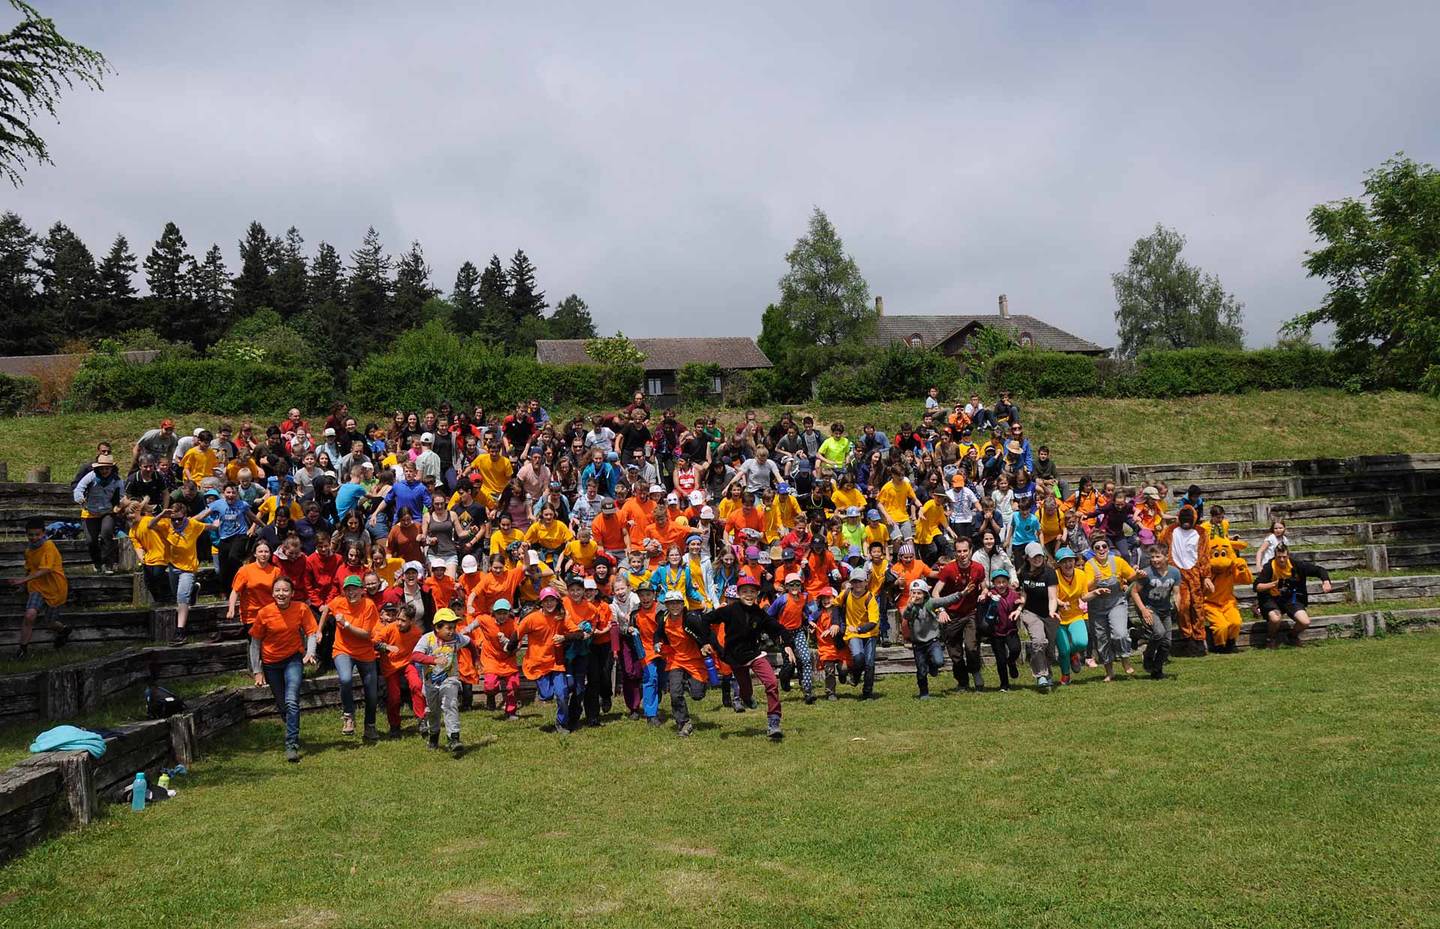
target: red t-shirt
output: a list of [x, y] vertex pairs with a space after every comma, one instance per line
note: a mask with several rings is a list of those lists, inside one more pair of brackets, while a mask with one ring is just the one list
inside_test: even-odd
[[974, 584], [974, 589], [946, 609], [953, 617], [962, 618], [974, 612], [985, 576], [985, 570], [980, 564], [967, 559], [963, 564], [957, 560], [945, 566], [939, 574], [939, 579], [944, 585], [944, 593], [948, 594], [963, 590], [967, 585]]

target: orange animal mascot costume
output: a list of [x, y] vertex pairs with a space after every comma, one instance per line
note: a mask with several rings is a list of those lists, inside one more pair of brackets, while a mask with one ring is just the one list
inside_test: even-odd
[[1253, 583], [1254, 578], [1246, 561], [1238, 552], [1246, 546], [1243, 541], [1212, 536], [1209, 543], [1210, 553], [1210, 575], [1214, 588], [1205, 598], [1204, 604], [1206, 617], [1210, 629], [1213, 650], [1223, 652], [1235, 652], [1242, 620], [1234, 590], [1235, 585]]
[[1180, 510], [1177, 523], [1167, 526], [1160, 539], [1168, 546], [1170, 562], [1179, 570], [1181, 577], [1178, 600], [1177, 623], [1181, 640], [1174, 645], [1174, 654], [1183, 657], [1200, 657], [1206, 654], [1205, 634], [1206, 630], [1204, 600], [1215, 589], [1211, 576], [1209, 533], [1199, 524], [1196, 509], [1187, 505]]

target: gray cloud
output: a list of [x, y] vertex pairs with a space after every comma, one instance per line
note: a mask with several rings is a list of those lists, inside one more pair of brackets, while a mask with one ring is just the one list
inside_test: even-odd
[[1302, 270], [1310, 206], [1358, 192], [1363, 172], [1398, 150], [1434, 161], [1440, 71], [1418, 38], [1440, 27], [1436, 3], [1172, 4], [784, 4], [731, 4], [692, 11], [629, 3], [478, 7], [470, 4], [51, 3], [42, 5], [67, 34], [107, 53], [117, 69], [103, 94], [75, 93], [62, 101], [61, 123], [47, 131], [56, 165], [34, 168], [4, 203], [39, 228], [62, 218], [99, 252], [121, 231], [141, 256], [172, 218], [198, 253], [218, 240], [232, 262], [245, 224], [257, 218], [274, 233], [296, 224], [311, 246], [323, 238], [348, 253], [371, 223], [394, 252], [420, 238], [444, 290], [461, 261], [527, 250], [552, 301], [574, 290], [588, 299], [600, 328], [638, 334], [752, 334], [812, 206], [826, 209], [890, 313], [990, 312], [1002, 291], [1013, 307], [1113, 345], [1110, 280], [1134, 239], [1162, 221], [1189, 236], [1188, 254], [1246, 302], [1249, 341], [1259, 343], [1323, 292]]

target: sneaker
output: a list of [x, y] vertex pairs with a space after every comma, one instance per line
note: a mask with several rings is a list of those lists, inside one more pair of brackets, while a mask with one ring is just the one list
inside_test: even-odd
[[1152, 680], [1163, 680], [1165, 676], [1163, 670], [1157, 669], [1149, 671], [1149, 675]]
[[519, 721], [518, 713], [509, 713], [503, 718], [507, 722], [514, 722]]
[[378, 730], [374, 725], [368, 725], [364, 727], [363, 740], [367, 742], [378, 742], [380, 738]]
[[116, 570], [114, 566], [110, 565], [104, 565], [101, 570], [102, 575], [111, 576], [116, 575]]
[[926, 700], [931, 699], [931, 694], [927, 693], [922, 694], [917, 694], [914, 699], [922, 700]]
[[998, 689], [1000, 693], [1009, 693], [1011, 689], [1007, 686], [1002, 686]]
[[834, 693], [827, 693], [825, 697], [826, 701], [838, 701], [838, 695]]
[[678, 728], [677, 733], [678, 737], [689, 737], [694, 731], [694, 723], [688, 720]]
[[391, 740], [399, 740], [402, 736], [401, 728], [397, 726], [391, 726], [388, 731], [388, 738]]
[[658, 716], [646, 718], [647, 724], [652, 727], [658, 727], [662, 725], [662, 722]]
[[428, 736], [430, 733], [428, 719], [422, 717], [418, 722], [417, 728], [418, 732], [421, 736]]
[[628, 713], [627, 718], [631, 721], [637, 721], [641, 718], [641, 714], [637, 711], [632, 711]]
[[300, 759], [300, 755], [297, 747], [292, 745], [287, 745], [285, 749], [285, 758], [288, 763], [298, 763]]
[[744, 713], [746, 710], [745, 704], [737, 697], [733, 702], [733, 709], [736, 714]]
[[1094, 668], [1098, 667], [1098, 663], [1096, 661], [1093, 657], [1087, 657], [1085, 660], [1085, 666], [1089, 668]]
[[1067, 674], [1062, 674], [1060, 681], [1061, 685], [1069, 685], [1071, 682], [1071, 676]]
[[1047, 676], [1041, 676], [1036, 679], [1036, 688], [1042, 693], [1048, 693], [1051, 689], [1053, 685], [1051, 678]]
[[450, 733], [448, 737], [448, 749], [452, 755], [459, 755], [462, 750], [462, 746], [459, 734], [457, 731], [456, 733]]
[[55, 649], [63, 647], [71, 636], [72, 630], [70, 626], [61, 626], [55, 633], [52, 644]]
[[779, 741], [783, 739], [780, 717], [777, 715], [768, 717], [767, 724], [767, 737], [772, 741]]
[[342, 714], [342, 735], [354, 735], [355, 731], [355, 724], [353, 714]]
[[178, 629], [169, 643], [173, 647], [181, 647], [188, 644], [188, 636], [184, 629]]
[[803, 701], [805, 705], [812, 705], [816, 702], [817, 698], [812, 694], [810, 694], [805, 696]]

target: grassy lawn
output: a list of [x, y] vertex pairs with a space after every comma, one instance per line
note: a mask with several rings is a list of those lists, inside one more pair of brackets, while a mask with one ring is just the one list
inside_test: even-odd
[[[1353, 395], [1337, 391], [1315, 390], [1161, 400], [1072, 399], [1064, 400], [1019, 400], [1030, 437], [1051, 444], [1061, 467], [1073, 465], [1319, 457], [1403, 451], [1440, 451], [1440, 400], [1418, 394], [1392, 393]], [[27, 469], [49, 465], [57, 479], [66, 480], [104, 438], [115, 443], [117, 455], [128, 461], [130, 443], [166, 415], [173, 415], [182, 434], [200, 425], [215, 427], [221, 418], [210, 414], [147, 410], [97, 414], [65, 414], [0, 420], [0, 459], [8, 462], [12, 481], [22, 479]], [[788, 409], [814, 415], [821, 425], [839, 419], [856, 429], [867, 421], [890, 430], [903, 421], [918, 422], [920, 402], [892, 402], [863, 407], [816, 404]], [[711, 410], [727, 425], [740, 420], [742, 410]], [[567, 420], [576, 410], [562, 408], [551, 411], [556, 420]], [[784, 407], [764, 409], [766, 420], [778, 418]], [[277, 416], [255, 416], [257, 424], [279, 420]], [[681, 410], [687, 423], [701, 410]], [[226, 417], [237, 426], [243, 417]]]
[[1440, 636], [1414, 635], [1178, 662], [1176, 679], [1101, 684], [1091, 671], [1063, 692], [955, 695], [920, 703], [908, 676], [884, 679], [879, 702], [786, 703], [787, 741], [767, 743], [757, 714], [737, 716], [706, 699], [697, 734], [688, 741], [626, 721], [563, 738], [540, 730], [550, 713], [529, 707], [520, 723], [503, 725], [476, 711], [463, 718], [467, 739], [498, 732], [499, 742], [457, 759], [425, 751], [414, 737], [367, 748], [340, 740], [333, 712], [305, 717], [306, 759], [296, 767], [280, 760], [278, 723], [254, 722], [212, 748], [174, 800], [139, 815], [113, 808], [96, 826], [52, 840], [0, 871], [0, 923], [17, 926], [358, 927], [424, 924], [478, 926], [1106, 926], [1432, 926], [1440, 903], [1440, 876], [1427, 849], [1439, 847], [1440, 690], [1430, 670], [1440, 658]]

